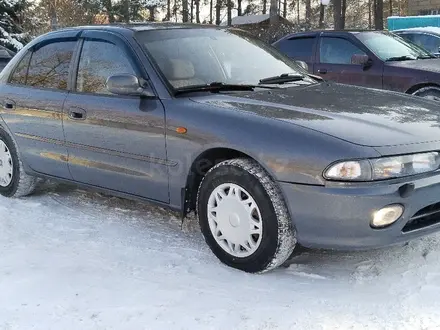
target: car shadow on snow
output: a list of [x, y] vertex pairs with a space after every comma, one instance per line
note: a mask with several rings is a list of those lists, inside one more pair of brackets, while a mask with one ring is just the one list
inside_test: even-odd
[[[193, 251], [198, 252], [196, 258], [203, 254], [204, 263], [208, 260], [217, 261], [210, 252], [201, 235], [196, 218], [192, 213], [183, 223], [177, 213], [147, 203], [125, 199], [89, 190], [79, 189], [73, 185], [56, 183], [49, 181], [44, 181], [36, 191], [34, 197], [40, 197], [49, 196], [51, 201], [58, 204], [67, 209], [82, 213], [92, 219], [102, 219], [104, 214], [105, 219], [121, 226], [128, 226], [136, 229], [140, 234], [170, 237], [180, 240], [176, 246], [166, 245], [170, 249], [184, 249], [187, 256]], [[303, 277], [313, 280], [330, 280], [362, 282], [375, 280], [398, 273], [403, 274], [423, 267], [440, 265], [440, 235], [437, 234], [407, 243], [385, 248], [365, 251], [345, 252], [326, 250], [306, 250], [298, 256], [291, 259], [287, 264], [272, 272], [276, 277], [295, 276]], [[220, 263], [211, 266], [217, 266], [222, 267]]]

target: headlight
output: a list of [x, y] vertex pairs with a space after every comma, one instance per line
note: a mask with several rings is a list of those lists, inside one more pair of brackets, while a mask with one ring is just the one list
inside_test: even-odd
[[434, 171], [438, 169], [440, 165], [440, 154], [437, 152], [424, 153], [400, 156], [365, 160], [359, 160], [341, 161], [330, 166], [324, 173], [324, 177], [329, 180], [346, 181], [365, 181], [389, 179], [407, 176]]

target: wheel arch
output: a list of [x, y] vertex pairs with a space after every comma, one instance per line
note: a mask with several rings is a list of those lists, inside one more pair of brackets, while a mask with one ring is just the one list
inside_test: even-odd
[[424, 88], [429, 88], [431, 87], [440, 89], [440, 85], [435, 83], [419, 83], [409, 88], [405, 93], [409, 94], [413, 94], [417, 91]]
[[186, 184], [182, 191], [181, 211], [182, 219], [190, 212], [196, 210], [196, 199], [199, 186], [205, 174], [213, 167], [220, 162], [236, 158], [248, 158], [253, 160], [263, 167], [271, 178], [276, 181], [273, 173], [268, 166], [254, 155], [235, 148], [225, 147], [212, 147], [201, 152], [194, 158], [187, 174]]

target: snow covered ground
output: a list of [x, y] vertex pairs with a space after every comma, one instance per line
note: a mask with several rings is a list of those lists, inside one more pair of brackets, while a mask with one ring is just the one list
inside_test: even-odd
[[144, 204], [84, 191], [64, 185], [46, 183], [34, 196], [20, 200], [0, 198], [0, 329], [75, 329], [281, 329], [440, 329], [440, 235], [412, 242], [406, 246], [377, 251], [354, 253], [312, 252], [298, 258], [295, 265], [261, 275], [250, 275], [223, 266], [208, 250], [194, 220], [187, 222], [181, 230], [179, 218], [164, 210]]

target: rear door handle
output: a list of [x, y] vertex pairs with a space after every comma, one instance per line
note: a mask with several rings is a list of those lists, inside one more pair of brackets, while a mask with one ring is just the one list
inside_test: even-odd
[[318, 73], [321, 74], [326, 74], [327, 73], [327, 69], [318, 69]]
[[11, 110], [15, 108], [15, 102], [11, 100], [7, 100], [9, 99], [5, 100], [4, 104], [3, 105], [4, 109], [9, 110]]
[[86, 117], [86, 112], [84, 109], [78, 108], [74, 107], [76, 108], [70, 108], [68, 114], [70, 119], [75, 120], [84, 120]]

